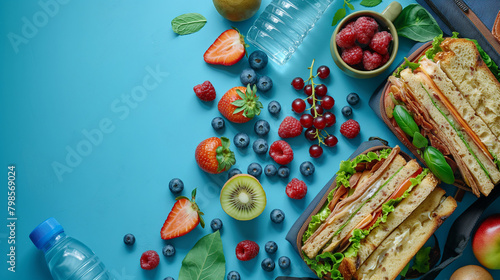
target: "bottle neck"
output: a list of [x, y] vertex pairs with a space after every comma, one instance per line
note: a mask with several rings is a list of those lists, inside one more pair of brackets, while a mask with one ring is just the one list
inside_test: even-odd
[[67, 237], [65, 232], [62, 232], [58, 234], [53, 236], [45, 245], [45, 246], [40, 249], [45, 253], [48, 251], [58, 243]]

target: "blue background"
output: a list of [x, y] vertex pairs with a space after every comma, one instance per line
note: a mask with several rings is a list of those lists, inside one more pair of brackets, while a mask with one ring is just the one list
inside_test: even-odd
[[[229, 22], [219, 15], [210, 1], [191, 0], [181, 1], [65, 1], [48, 15], [37, 1], [1, 1], [1, 7], [0, 126], [2, 130], [0, 150], [0, 175], [5, 186], [0, 192], [1, 217], [7, 218], [7, 165], [16, 165], [16, 273], [7, 272], [8, 235], [7, 226], [0, 226], [1, 279], [52, 279], [41, 254], [27, 237], [33, 228], [51, 215], [65, 227], [67, 233], [91, 247], [117, 277], [124, 279], [162, 279], [168, 275], [177, 278], [183, 258], [199, 238], [212, 232], [209, 226], [204, 229], [199, 227], [185, 236], [166, 242], [161, 239], [159, 232], [174, 202], [174, 197], [168, 189], [168, 181], [177, 176], [185, 182], [184, 194], [188, 195], [193, 188], [198, 188], [198, 201], [208, 223], [214, 218], [221, 218], [224, 224], [222, 237], [226, 261], [226, 271], [238, 270], [244, 279], [273, 279], [279, 275], [314, 276], [284, 238], [293, 223], [337, 169], [340, 161], [348, 157], [360, 143], [372, 136], [384, 137], [392, 145], [401, 144], [368, 106], [369, 96], [390, 72], [366, 81], [345, 76], [334, 64], [329, 51], [332, 17], [343, 1], [336, 1], [326, 12], [287, 64], [281, 67], [271, 62], [261, 73], [274, 79], [274, 89], [260, 96], [265, 108], [257, 119], [269, 120], [272, 132], [265, 138], [271, 143], [278, 139], [277, 129], [284, 116], [292, 115], [290, 103], [300, 95], [289, 84], [295, 76], [307, 77], [311, 60], [316, 59], [315, 66], [328, 65], [332, 72], [326, 84], [336, 101], [333, 111], [337, 117], [337, 124], [328, 130], [339, 138], [338, 146], [326, 149], [321, 159], [311, 159], [308, 154], [309, 143], [303, 136], [288, 140], [295, 152], [290, 178], [304, 179], [309, 188], [307, 196], [299, 201], [289, 200], [284, 191], [287, 181], [262, 175], [260, 179], [267, 193], [268, 203], [262, 215], [249, 222], [236, 221], [225, 214], [218, 201], [219, 192], [228, 174], [212, 175], [200, 171], [194, 159], [194, 151], [198, 143], [211, 136], [225, 136], [232, 139], [238, 131], [248, 132], [252, 142], [258, 138], [253, 131], [254, 120], [245, 124], [226, 123], [225, 131], [215, 133], [210, 124], [213, 117], [220, 116], [215, 102], [203, 103], [193, 94], [193, 86], [207, 80], [211, 81], [217, 92], [217, 100], [231, 87], [240, 85], [239, 73], [249, 65], [246, 59], [231, 67], [213, 66], [203, 62], [203, 54], [221, 32], [235, 25], [244, 35], [256, 17], [241, 23]], [[339, 125], [347, 119], [339, 111], [346, 103], [345, 96], [356, 91], [362, 98], [352, 117], [361, 124], [361, 133], [355, 140], [348, 140], [339, 134]], [[205, 27], [194, 35], [178, 36], [172, 32], [170, 22], [175, 16], [191, 12], [202, 13], [208, 21]], [[273, 259], [285, 255], [291, 258], [292, 268], [284, 272], [278, 267], [272, 272], [263, 272], [259, 263], [268, 256], [263, 245], [270, 240], [276, 241], [279, 248]], [[237, 243], [246, 239], [255, 240], [261, 247], [258, 257], [248, 262], [237, 261], [234, 251]], [[251, 162], [273, 163], [269, 156], [257, 156], [250, 147], [241, 151], [231, 144], [237, 159], [235, 167], [245, 171]], [[140, 254], [150, 248], [160, 253], [160, 266], [152, 271], [143, 271], [139, 265]], [[443, 245], [452, 221], [476, 198], [468, 193], [455, 212], [437, 232]], [[478, 264], [469, 245], [465, 255], [440, 274], [439, 279], [448, 279], [454, 270], [463, 265]], [[161, 75], [147, 81], [151, 86], [140, 102], [126, 103], [125, 99], [142, 84], [152, 70]], [[299, 171], [300, 162], [310, 160], [316, 165], [316, 173], [310, 178], [304, 178]], [[287, 217], [282, 225], [271, 224], [269, 213], [275, 208], [283, 209]], [[400, 49], [393, 67], [404, 57], [414, 42], [400, 37]], [[278, 100], [282, 106], [280, 117], [272, 117], [266, 109], [270, 100]], [[168, 242], [178, 249], [174, 258], [162, 257], [161, 249]], [[131, 248], [124, 245], [122, 239], [127, 232], [136, 235], [136, 244]], [[95, 133], [103, 125], [102, 137], [97, 136], [90, 146], [84, 133]], [[79, 159], [66, 157], [78, 148], [86, 154]], [[68, 167], [59, 177], [53, 167], [59, 163]], [[23, 31], [27, 37], [17, 45], [10, 42], [12, 36], [23, 36]], [[498, 204], [486, 210], [483, 218], [500, 210]], [[380, 11], [390, 2], [386, 0], [373, 10]], [[29, 29], [26, 22], [38, 22], [39, 27]], [[356, 11], [366, 9], [353, 0]], [[258, 15], [270, 1], [264, 0]], [[405, 6], [414, 1], [400, 1]], [[449, 194], [454, 195], [454, 189], [448, 188]], [[500, 278], [500, 272], [496, 271], [493, 276]]]

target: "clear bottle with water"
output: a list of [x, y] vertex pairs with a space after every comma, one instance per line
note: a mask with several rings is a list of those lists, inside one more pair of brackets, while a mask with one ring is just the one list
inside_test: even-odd
[[54, 280], [107, 280], [116, 279], [108, 271], [103, 264], [90, 248], [79, 241], [66, 235], [62, 226], [53, 218], [49, 218], [36, 227], [30, 234], [30, 238], [34, 244], [38, 249], [42, 250], [45, 255], [46, 262]]
[[251, 44], [265, 52], [272, 60], [281, 65], [285, 64], [301, 43], [305, 37], [325, 11], [334, 0], [273, 0], [265, 9], [248, 31], [246, 38]]

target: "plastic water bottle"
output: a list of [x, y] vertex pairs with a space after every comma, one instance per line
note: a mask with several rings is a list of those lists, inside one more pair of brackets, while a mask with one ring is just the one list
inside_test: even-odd
[[36, 247], [44, 252], [46, 261], [52, 276], [54, 280], [102, 280], [115, 279], [107, 270], [104, 265], [94, 253], [91, 249], [79, 241], [66, 235], [62, 226], [53, 218], [49, 218], [36, 227], [29, 236]]
[[281, 65], [285, 64], [298, 47], [320, 17], [334, 0], [273, 0], [265, 9], [248, 31], [246, 38], [251, 44], [265, 52], [272, 60]]

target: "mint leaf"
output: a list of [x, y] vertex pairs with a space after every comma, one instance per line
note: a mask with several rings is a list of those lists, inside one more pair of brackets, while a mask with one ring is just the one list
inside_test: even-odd
[[365, 0], [361, 1], [360, 5], [367, 7], [374, 7], [378, 5], [383, 1], [381, 0]]
[[341, 8], [337, 10], [335, 14], [332, 22], [332, 26], [336, 25], [340, 20], [346, 16], [347, 12], [345, 8]]
[[171, 21], [172, 29], [174, 32], [180, 35], [185, 35], [197, 32], [202, 28], [203, 28], [207, 21], [205, 17], [198, 13], [189, 13], [178, 16]]
[[184, 280], [216, 279], [221, 280], [225, 278], [225, 260], [222, 243], [219, 231], [207, 235], [200, 239], [188, 253], [182, 262], [182, 265], [180, 270], [178, 280]]

